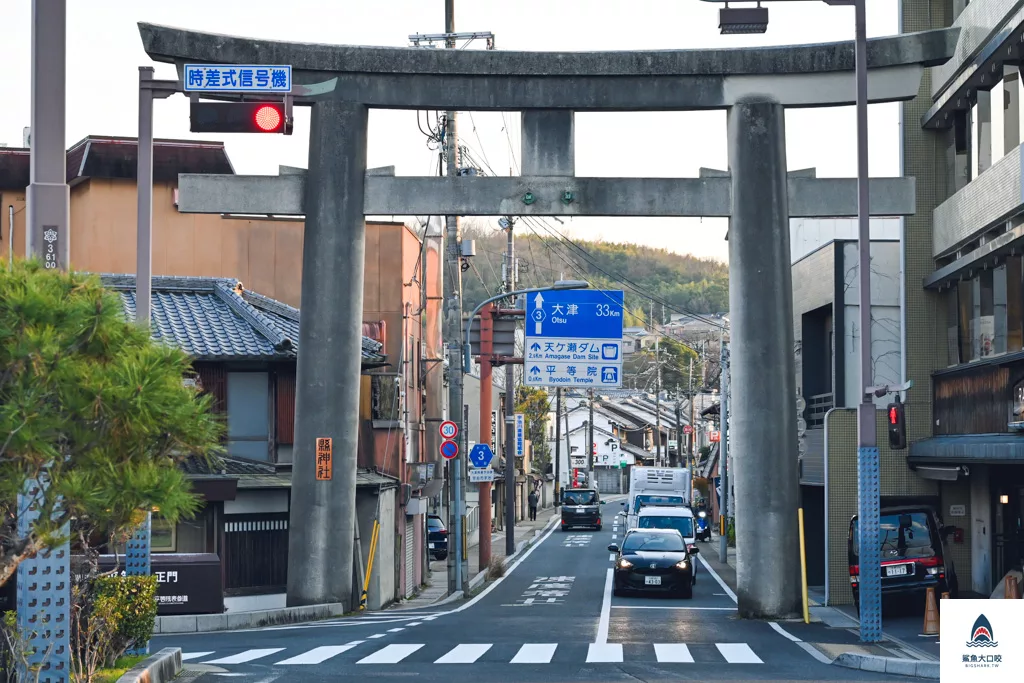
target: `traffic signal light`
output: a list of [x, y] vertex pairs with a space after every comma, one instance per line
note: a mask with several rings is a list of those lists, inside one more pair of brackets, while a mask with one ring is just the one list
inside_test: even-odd
[[897, 396], [895, 402], [889, 404], [887, 409], [889, 444], [891, 450], [901, 450], [907, 447], [904, 405]]
[[292, 131], [292, 123], [291, 118], [283, 102], [206, 102], [192, 101], [190, 105], [191, 132], [212, 133], [278, 133], [290, 135]]

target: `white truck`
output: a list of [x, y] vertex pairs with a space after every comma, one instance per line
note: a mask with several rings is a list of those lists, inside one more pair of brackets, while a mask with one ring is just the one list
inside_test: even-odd
[[622, 503], [627, 518], [626, 529], [637, 528], [639, 510], [645, 506], [683, 506], [688, 507], [691, 503], [691, 481], [688, 468], [681, 468], [634, 467], [631, 472], [628, 501]]

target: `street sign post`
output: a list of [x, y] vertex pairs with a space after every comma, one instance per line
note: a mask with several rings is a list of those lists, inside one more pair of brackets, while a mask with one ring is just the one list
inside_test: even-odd
[[441, 423], [439, 427], [439, 432], [442, 438], [446, 440], [452, 440], [457, 436], [459, 431], [458, 426], [455, 422], [449, 420]]
[[524, 359], [524, 383], [529, 386], [579, 386], [617, 388], [622, 385], [622, 369], [623, 291], [566, 290], [531, 294], [526, 301], [526, 349]]
[[493, 458], [493, 453], [490, 447], [486, 444], [475, 444], [469, 452], [469, 459], [474, 468], [488, 468]]
[[447, 440], [442, 442], [439, 448], [440, 454], [446, 459], [450, 460], [454, 458], [458, 455], [459, 448], [457, 443], [455, 441]]

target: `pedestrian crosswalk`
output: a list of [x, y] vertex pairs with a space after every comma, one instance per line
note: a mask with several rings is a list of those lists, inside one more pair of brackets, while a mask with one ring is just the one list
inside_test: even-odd
[[182, 652], [182, 661], [216, 665], [259, 664], [285, 667], [322, 664], [326, 662], [361, 665], [436, 664], [440, 665], [486, 663], [529, 664], [574, 663], [626, 663], [699, 664], [703, 663], [762, 664], [762, 660], [747, 643], [658, 643], [654, 644], [584, 643], [469, 643], [457, 644], [395, 643], [385, 645], [371, 640], [359, 640], [337, 645], [322, 645], [293, 652], [280, 648], [256, 648], [221, 653], [214, 651]]

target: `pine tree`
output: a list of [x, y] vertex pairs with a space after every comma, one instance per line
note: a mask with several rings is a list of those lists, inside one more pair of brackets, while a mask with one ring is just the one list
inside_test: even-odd
[[[7, 582], [22, 561], [62, 542], [61, 531], [69, 523], [101, 533], [122, 533], [138, 523], [144, 511], [157, 507], [167, 520], [193, 515], [199, 504], [178, 464], [186, 457], [216, 458], [223, 426], [210, 409], [212, 399], [185, 385], [184, 378], [192, 372], [189, 358], [179, 350], [152, 341], [147, 331], [126, 321], [120, 297], [102, 287], [98, 277], [44, 270], [38, 262], [17, 262], [10, 268], [0, 268], [0, 514], [0, 586]], [[40, 520], [24, 535], [16, 533], [17, 497], [31, 480], [48, 480], [38, 497]]]

